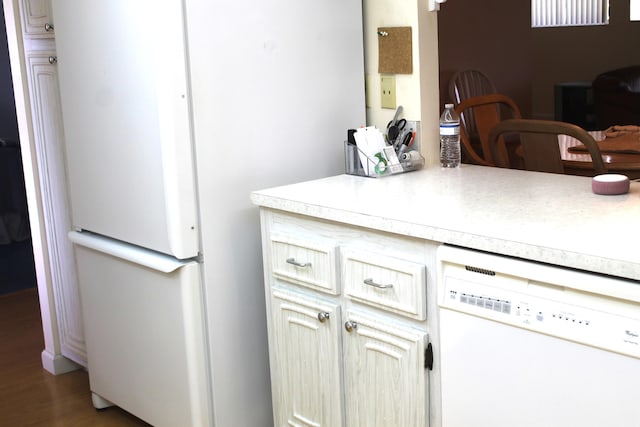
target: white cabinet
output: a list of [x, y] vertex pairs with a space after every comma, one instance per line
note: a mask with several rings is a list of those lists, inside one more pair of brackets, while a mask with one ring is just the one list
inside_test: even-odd
[[20, 11], [23, 30], [23, 34], [27, 37], [38, 38], [46, 38], [53, 37], [53, 33], [54, 29], [52, 17], [50, 0], [20, 0]]
[[426, 312], [429, 242], [302, 217], [263, 209], [262, 215], [270, 357], [275, 425], [279, 427], [375, 427], [404, 426], [427, 427], [429, 412], [429, 373], [433, 363]]
[[33, 50], [26, 52], [26, 60], [29, 79], [29, 91], [33, 128], [33, 141], [36, 147], [38, 166], [41, 171], [47, 171], [39, 174], [39, 183], [42, 196], [43, 209], [47, 216], [45, 230], [57, 320], [61, 353], [66, 357], [86, 367], [86, 352], [78, 286], [75, 265], [75, 256], [73, 246], [67, 237], [71, 224], [68, 202], [68, 195], [64, 154], [64, 134], [62, 124], [59, 89], [57, 75], [56, 55], [54, 51], [39, 51]]
[[349, 312], [346, 317], [345, 328], [349, 329], [344, 339], [346, 426], [377, 427], [402, 426], [427, 426], [426, 409], [427, 403], [425, 365], [430, 359], [426, 342], [427, 335], [425, 331], [386, 321], [373, 316]]
[[342, 418], [340, 342], [340, 307], [335, 303], [304, 297], [299, 293], [274, 289], [271, 300], [273, 328], [272, 341], [272, 371], [278, 380], [274, 385], [274, 401], [277, 402], [276, 419], [276, 426], [313, 426], [338, 427], [343, 425]]

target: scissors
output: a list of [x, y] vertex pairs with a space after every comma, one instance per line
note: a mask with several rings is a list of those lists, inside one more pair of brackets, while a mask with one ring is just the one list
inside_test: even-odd
[[406, 119], [395, 120], [395, 119], [388, 123], [387, 128], [387, 133], [388, 141], [390, 145], [395, 145], [396, 140], [401, 133], [404, 129], [406, 125]]

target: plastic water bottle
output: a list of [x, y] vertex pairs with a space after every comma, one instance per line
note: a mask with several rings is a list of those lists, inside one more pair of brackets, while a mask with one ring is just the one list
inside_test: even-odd
[[442, 167], [451, 168], [459, 167], [461, 159], [460, 146], [460, 121], [459, 117], [455, 111], [453, 104], [445, 104], [445, 109], [440, 118], [440, 161]]

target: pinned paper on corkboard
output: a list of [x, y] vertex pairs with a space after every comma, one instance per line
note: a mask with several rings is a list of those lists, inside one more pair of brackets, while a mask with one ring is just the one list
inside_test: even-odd
[[412, 27], [379, 27], [377, 33], [378, 37], [379, 59], [379, 68], [378, 72], [381, 74], [412, 74]]

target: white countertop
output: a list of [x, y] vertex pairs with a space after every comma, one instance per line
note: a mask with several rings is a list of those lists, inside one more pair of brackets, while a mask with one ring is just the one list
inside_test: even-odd
[[458, 169], [442, 169], [438, 167], [381, 178], [372, 178], [344, 175], [253, 192], [250, 199], [257, 205], [330, 220], [503, 254], [591, 271], [640, 280], [640, 224], [634, 223], [640, 220], [640, 183], [631, 182], [631, 190], [627, 195], [607, 196], [592, 194], [591, 178], [521, 171], [478, 166], [463, 165]]

